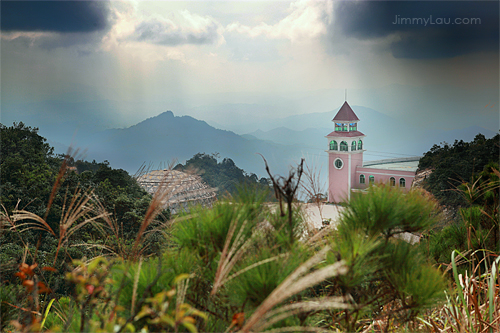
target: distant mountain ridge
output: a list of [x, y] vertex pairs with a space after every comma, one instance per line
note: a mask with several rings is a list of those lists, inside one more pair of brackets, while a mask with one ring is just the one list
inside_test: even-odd
[[[365, 140], [365, 160], [372, 160], [410, 156], [420, 156], [429, 150], [433, 145], [442, 142], [452, 143], [456, 140], [470, 141], [480, 132], [488, 138], [492, 137], [497, 133], [478, 126], [472, 126], [461, 129], [447, 131], [443, 130], [424, 129], [416, 127], [411, 123], [398, 120], [372, 109], [360, 106], [351, 106], [360, 120], [358, 124], [358, 129], [367, 136]], [[260, 129], [242, 136], [249, 139], [259, 139], [277, 143], [299, 146], [311, 149], [322, 148], [326, 151], [327, 143], [325, 136], [333, 130], [332, 120], [338, 110], [329, 112], [317, 113], [290, 116], [267, 123], [265, 127], [269, 128], [273, 123], [279, 126], [265, 131]]]
[[[108, 125], [104, 123], [91, 126], [92, 119], [80, 119], [76, 114], [63, 119], [43, 119], [27, 117], [26, 125], [39, 126], [41, 135], [45, 136], [60, 154], [65, 152], [70, 143], [75, 147], [86, 152], [85, 159], [99, 161], [108, 160], [114, 168], [122, 168], [134, 174], [143, 163], [155, 168], [173, 161], [183, 162], [198, 153], [219, 153], [221, 158], [230, 157], [237, 166], [250, 173], [254, 173], [260, 177], [266, 176], [262, 158], [255, 153], [261, 153], [268, 161], [273, 173], [287, 174], [290, 165], [295, 165], [303, 156], [308, 161], [323, 167], [323, 174], [327, 169], [327, 139], [324, 137], [334, 129], [331, 120], [335, 115], [337, 110], [327, 112], [313, 113], [271, 119], [255, 124], [256, 118], [244, 118], [253, 127], [259, 126], [256, 131], [241, 135], [228, 130], [218, 129], [201, 120], [188, 116], [175, 116], [171, 110], [146, 119], [126, 128], [102, 130]], [[455, 140], [471, 141], [477, 133], [481, 133], [488, 137], [494, 136], [495, 132], [476, 126], [450, 131], [419, 128], [408, 122], [401, 121], [369, 108], [358, 106], [351, 106], [360, 120], [358, 129], [367, 135], [364, 146], [367, 150], [363, 156], [366, 161], [395, 157], [420, 156], [434, 145], [444, 141], [451, 143]]]
[[248, 172], [254, 173], [260, 176], [265, 176], [263, 159], [255, 153], [260, 153], [268, 160], [273, 172], [285, 172], [288, 165], [300, 160], [301, 154], [300, 149], [260, 140], [248, 140], [230, 131], [217, 129], [209, 125], [204, 121], [187, 116], [174, 116], [173, 112], [167, 111], [155, 117], [149, 118], [129, 128], [105, 130], [94, 136], [92, 140], [87, 143], [87, 158], [99, 160], [107, 159], [114, 167], [123, 168], [133, 173], [140, 167], [142, 163], [151, 164], [155, 167], [163, 163], [178, 161], [183, 162], [198, 153], [219, 153], [221, 157], [229, 157], [239, 166]]

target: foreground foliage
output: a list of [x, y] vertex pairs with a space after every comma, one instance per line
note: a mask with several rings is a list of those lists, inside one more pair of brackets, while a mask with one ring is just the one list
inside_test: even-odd
[[[250, 190], [243, 191], [237, 196], [219, 202], [211, 209], [196, 208], [178, 217], [162, 230], [167, 234], [166, 245], [158, 256], [147, 257], [137, 251], [135, 256], [112, 253], [89, 260], [74, 261], [67, 269], [66, 280], [71, 290], [68, 296], [56, 295], [46, 281], [47, 276], [65, 268], [38, 267], [35, 257], [25, 256], [19, 287], [2, 295], [4, 302], [14, 305], [9, 299], [17, 292], [24, 296], [24, 302], [18, 300], [13, 312], [7, 314], [3, 321], [8, 327], [21, 331], [136, 331], [212, 331], [219, 332], [240, 330], [244, 332], [273, 330], [288, 331], [333, 330], [360, 331], [376, 321], [401, 325], [416, 322], [417, 316], [444, 298], [445, 280], [439, 271], [428, 264], [418, 249], [396, 238], [398, 234], [407, 231], [422, 231], [432, 226], [437, 215], [435, 204], [417, 192], [411, 192], [405, 197], [393, 187], [371, 187], [367, 195], [355, 196], [344, 212], [337, 230], [325, 229], [315, 235], [305, 224], [297, 207], [292, 205], [292, 214], [264, 205], [266, 193]], [[94, 225], [105, 225], [108, 214], [93, 216]], [[148, 210], [156, 204], [154, 198]]]
[[[486, 252], [500, 253], [500, 227], [499, 223], [500, 189], [500, 174], [498, 164], [490, 162], [485, 168], [468, 182], [461, 183], [456, 192], [462, 196], [467, 205], [458, 209], [458, 220], [439, 231], [430, 231], [421, 245], [438, 264], [450, 264], [451, 253], [455, 250], [474, 254], [472, 258], [474, 264], [481, 262], [482, 267], [485, 268], [484, 258]], [[461, 270], [466, 269], [461, 266]]]
[[493, 138], [487, 139], [481, 134], [477, 134], [473, 141], [469, 142], [460, 141], [456, 140], [453, 144], [443, 143], [440, 145], [434, 145], [419, 161], [419, 170], [432, 169], [433, 171], [425, 182], [425, 188], [437, 198], [442, 205], [451, 206], [466, 206], [467, 202], [459, 192], [454, 190], [464, 182], [467, 182], [472, 179], [476, 180], [477, 175], [491, 162], [498, 164], [500, 157], [500, 134], [495, 135]]
[[[487, 226], [498, 213], [498, 168], [485, 169], [486, 174], [458, 188], [470, 204], [461, 212], [468, 249], [456, 252], [457, 245], [451, 244], [450, 265], [443, 261], [440, 271], [433, 263], [435, 251], [430, 251], [431, 242], [413, 246], [400, 239], [401, 233], [410, 232], [428, 235], [440, 218], [438, 203], [424, 192], [413, 190], [405, 194], [390, 186], [370, 187], [365, 195], [354, 195], [343, 211], [338, 225], [325, 228], [319, 232], [310, 229], [294, 199], [302, 168], [302, 163], [286, 177], [270, 177], [280, 202], [272, 207], [265, 203], [269, 194], [250, 186], [220, 201], [210, 209], [197, 207], [168, 221], [161, 218], [163, 199], [169, 196], [168, 186], [159, 186], [159, 191], [147, 200], [136, 199], [141, 208], [130, 212], [126, 199], [118, 200], [122, 193], [133, 193], [136, 188], [123, 173], [96, 163], [76, 162], [68, 156], [54, 159], [53, 186], [44, 192], [47, 197], [34, 206], [6, 206], [0, 214], [2, 226], [1, 262], [2, 274], [0, 297], [2, 331], [30, 332], [163, 332], [196, 331], [233, 332], [340, 331], [359, 332], [382, 331], [493, 332], [500, 330], [499, 262], [498, 252], [474, 247], [497, 245], [489, 236], [495, 231]], [[79, 178], [98, 182], [98, 186], [82, 188], [66, 181]], [[42, 143], [33, 129], [18, 126], [9, 130], [19, 131]], [[68, 170], [72, 164], [87, 170], [78, 175]], [[51, 155], [50, 148], [37, 163], [45, 163]], [[133, 227], [124, 228], [128, 221], [133, 221]]]
[[[1, 135], [0, 190], [0, 273], [0, 281], [3, 286], [13, 283], [12, 278], [20, 264], [28, 260], [42, 267], [53, 267], [58, 271], [47, 276], [47, 284], [59, 295], [68, 295], [73, 287], [65, 281], [64, 273], [73, 259], [91, 258], [108, 253], [129, 253], [153, 198], [140, 188], [133, 178], [123, 170], [112, 169], [106, 161], [102, 163], [81, 161], [77, 158], [78, 153], [73, 151], [63, 156], [54, 155], [53, 148], [48, 145], [45, 138], [38, 135], [38, 129], [25, 126], [22, 122], [9, 127], [0, 124]], [[162, 233], [151, 233], [141, 248], [144, 256], [158, 252], [164, 241]], [[163, 211], [160, 218], [148, 224], [147, 232], [155, 229], [169, 218], [169, 211]], [[96, 224], [97, 220], [105, 221], [104, 225]]]

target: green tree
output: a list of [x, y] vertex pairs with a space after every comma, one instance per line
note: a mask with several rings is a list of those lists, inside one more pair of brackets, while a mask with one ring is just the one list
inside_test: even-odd
[[461, 184], [471, 179], [481, 172], [488, 163], [493, 162], [497, 163], [500, 159], [500, 134], [495, 135], [492, 139], [486, 139], [483, 134], [478, 134], [473, 141], [469, 142], [460, 141], [456, 140], [453, 145], [445, 143], [441, 145], [435, 145], [420, 159], [418, 170], [422, 170], [430, 168], [434, 170], [424, 183], [424, 187], [434, 195], [443, 205], [458, 206], [466, 206], [467, 202], [462, 195], [454, 190]]
[[27, 126], [21, 122], [9, 127], [0, 124], [1, 142], [0, 183], [0, 200], [10, 213], [20, 199], [20, 207], [30, 204], [30, 209], [42, 213], [44, 205], [50, 194], [51, 188], [57, 174], [57, 169], [60, 162], [53, 154], [53, 149], [46, 141], [46, 139], [38, 135], [38, 128], [34, 128]]
[[[38, 133], [38, 129], [15, 123], [11, 128], [0, 124], [1, 135], [0, 200], [2, 211], [0, 249], [0, 262], [5, 264], [2, 268], [2, 281], [9, 281], [17, 266], [24, 259], [26, 248], [33, 256], [27, 256], [26, 261], [33, 263], [36, 252], [38, 265], [50, 266], [54, 265], [61, 270], [54, 278], [61, 289], [55, 291], [64, 294], [70, 291], [65, 286], [63, 279], [67, 261], [84, 257], [90, 258], [117, 247], [130, 246], [137, 234], [143, 221], [151, 201], [151, 196], [140, 187], [133, 178], [124, 170], [111, 168], [106, 160], [102, 163], [81, 161], [75, 161], [72, 157], [61, 155], [54, 155], [53, 149]], [[66, 249], [59, 251], [58, 240], [64, 231], [60, 229], [63, 212], [68, 210], [71, 200], [88, 191], [93, 191], [103, 208], [111, 214], [110, 218], [117, 222], [114, 230], [104, 228], [96, 229], [90, 224], [78, 229], [64, 245]], [[18, 229], [11, 229], [11, 216], [16, 208], [27, 210], [45, 221], [54, 234], [32, 228], [19, 233]], [[165, 239], [152, 232], [145, 245], [145, 254], [158, 253]], [[157, 220], [150, 223], [146, 232], [160, 226], [161, 221]], [[89, 216], [81, 216], [73, 225], [83, 222]], [[162, 215], [165, 220], [169, 218], [169, 211], [164, 211]], [[74, 165], [79, 173], [71, 169]], [[93, 244], [86, 248], [83, 244]], [[64, 169], [65, 162], [69, 168]], [[59, 186], [54, 187], [56, 180]]]
[[[218, 196], [221, 197], [228, 194], [235, 195], [241, 185], [253, 187], [256, 191], [263, 190], [269, 190], [268, 180], [265, 178], [258, 179], [257, 175], [253, 174], [248, 174], [243, 170], [237, 166], [233, 160], [229, 158], [225, 158], [219, 162], [218, 159], [218, 154], [209, 155], [204, 153], [198, 153], [190, 159], [186, 161], [185, 165], [179, 164], [174, 168], [175, 170], [199, 173], [204, 182], [210, 186], [218, 189]], [[268, 200], [272, 200], [272, 196], [268, 196]]]

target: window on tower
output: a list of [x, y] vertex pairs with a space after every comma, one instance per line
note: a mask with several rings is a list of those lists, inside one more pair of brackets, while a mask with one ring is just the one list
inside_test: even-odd
[[342, 141], [340, 144], [340, 151], [348, 151], [348, 145], [346, 141]]
[[365, 176], [362, 174], [361, 173], [359, 180], [360, 184], [365, 184]]
[[347, 126], [348, 125], [344, 123], [343, 125], [342, 123], [342, 131], [347, 132], [348, 131]]
[[340, 169], [342, 169], [343, 165], [343, 161], [339, 158], [337, 158], [334, 163], [335, 168]]
[[351, 145], [351, 150], [354, 151], [356, 150], [356, 141], [353, 141]]
[[335, 131], [342, 131], [342, 124], [340, 123], [335, 123]]
[[349, 126], [349, 131], [356, 131], [357, 129], [357, 123], [350, 123]]
[[336, 141], [334, 140], [333, 139], [330, 143], [330, 150], [338, 150], [338, 145]]
[[358, 150], [362, 150], [362, 145], [363, 147], [362, 143], [362, 140], [359, 140], [358, 143]]

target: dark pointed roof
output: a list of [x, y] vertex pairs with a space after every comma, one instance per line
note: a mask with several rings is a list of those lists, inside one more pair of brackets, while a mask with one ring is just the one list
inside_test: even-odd
[[359, 119], [346, 101], [342, 106], [332, 121], [359, 121]]

